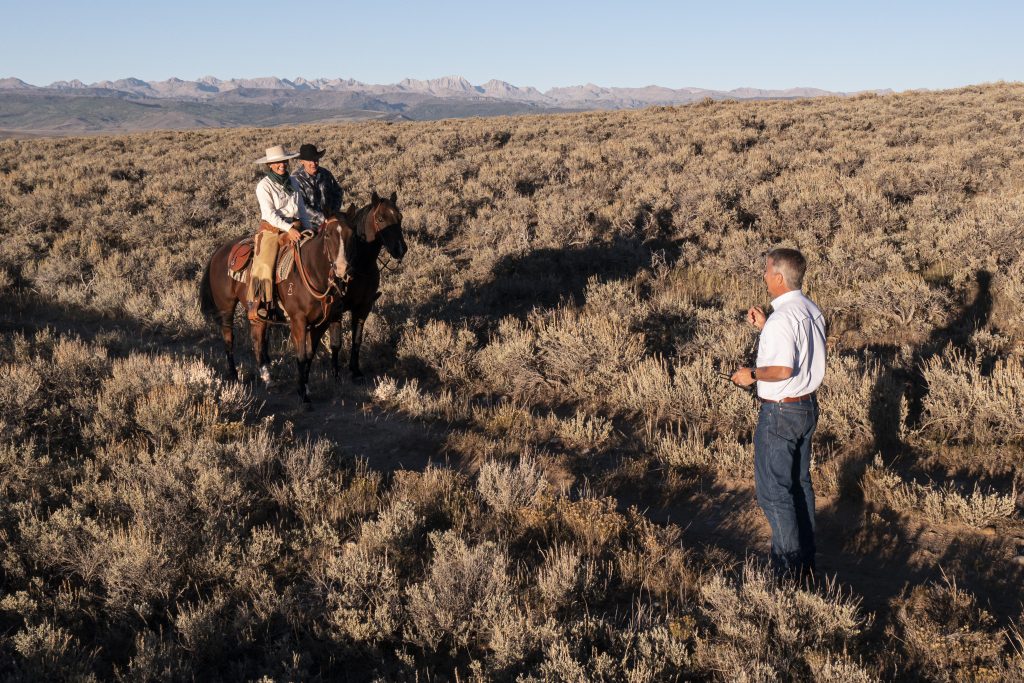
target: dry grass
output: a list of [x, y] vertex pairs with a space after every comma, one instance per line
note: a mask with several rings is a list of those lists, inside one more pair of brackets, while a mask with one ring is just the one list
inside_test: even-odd
[[1017, 510], [1017, 494], [1015, 486], [1007, 495], [991, 491], [982, 491], [977, 484], [969, 494], [957, 491], [951, 483], [941, 487], [913, 482], [905, 482], [894, 472], [886, 468], [877, 457], [875, 463], [866, 472], [862, 481], [865, 497], [868, 501], [902, 514], [918, 512], [927, 520], [936, 524], [955, 523], [981, 528], [1003, 518], [1014, 518]]
[[[1019, 607], [986, 604], [1016, 570], [1005, 564], [979, 569], [969, 550], [944, 558], [953, 575], [945, 585], [919, 578], [904, 594], [897, 566], [885, 596], [828, 586], [808, 592], [778, 585], [725, 548], [757, 535], [738, 528], [749, 518], [753, 401], [715, 374], [750, 361], [757, 338], [742, 320], [747, 305], [766, 302], [758, 280], [761, 255], [772, 246], [799, 246], [811, 259], [808, 290], [828, 316], [831, 357], [817, 438], [815, 473], [827, 515], [871, 509], [858, 533], [897, 548], [909, 537], [888, 537], [892, 517], [944, 528], [965, 544], [986, 526], [1022, 537], [1018, 491], [1024, 490], [1024, 354], [1023, 161], [1024, 85], [1002, 84], [946, 92], [784, 102], [718, 103], [643, 111], [401, 124], [379, 123], [0, 141], [0, 293], [7, 297], [0, 348], [0, 676], [17, 679], [312, 680], [347, 676], [367, 680], [874, 680], [898, 675], [925, 680], [1011, 680], [1022, 672]], [[366, 412], [385, 411], [445, 431], [446, 452], [468, 468], [380, 472], [329, 440], [298, 440], [264, 413], [258, 388], [220, 380], [196, 303], [197, 278], [215, 245], [253, 229], [252, 165], [268, 142], [317, 142], [352, 200], [397, 189], [411, 254], [383, 280], [380, 307], [366, 331], [366, 365], [378, 378], [359, 399]], [[681, 501], [734, 518], [695, 544], [659, 512]], [[878, 563], [879, 556], [831, 558], [834, 565]], [[140, 340], [167, 340], [158, 352]]]

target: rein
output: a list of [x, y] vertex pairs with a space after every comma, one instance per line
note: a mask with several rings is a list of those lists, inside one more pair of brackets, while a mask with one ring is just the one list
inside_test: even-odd
[[328, 243], [324, 237], [324, 253], [331, 265], [328, 274], [328, 283], [324, 291], [317, 291], [310, 280], [302, 260], [300, 246], [296, 243], [290, 244], [294, 252], [295, 263], [302, 282], [311, 296], [321, 304], [322, 311], [321, 322], [328, 318], [328, 310], [335, 300], [331, 292], [332, 287], [340, 294], [340, 290], [337, 286], [335, 275], [336, 271], [335, 261], [337, 257], [331, 258], [328, 252]]
[[377, 262], [380, 270], [387, 272], [396, 272], [403, 261], [395, 259], [388, 253], [386, 259], [384, 259], [384, 254], [387, 250], [381, 250], [377, 256]]

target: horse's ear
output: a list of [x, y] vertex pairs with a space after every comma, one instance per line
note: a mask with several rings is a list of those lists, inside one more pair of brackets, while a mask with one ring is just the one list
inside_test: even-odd
[[345, 212], [345, 214], [349, 219], [353, 219], [357, 211], [356, 203], [350, 203]]
[[397, 191], [393, 191], [389, 199], [392, 204], [397, 204]]
[[379, 202], [380, 198], [376, 191], [374, 190], [371, 195], [371, 203], [375, 204]]

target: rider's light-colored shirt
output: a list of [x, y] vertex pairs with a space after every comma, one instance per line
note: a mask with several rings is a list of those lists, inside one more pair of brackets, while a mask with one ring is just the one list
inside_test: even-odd
[[260, 207], [261, 219], [272, 225], [283, 232], [287, 232], [296, 218], [300, 220], [304, 229], [311, 227], [309, 219], [303, 203], [301, 195], [294, 187], [294, 181], [290, 181], [293, 186], [290, 192], [269, 177], [263, 177], [256, 186], [256, 194]]
[[757, 381], [758, 397], [776, 401], [783, 398], [803, 396], [816, 390], [823, 383], [826, 360], [826, 329], [823, 315], [816, 305], [799, 290], [794, 290], [775, 298], [772, 302], [773, 312], [768, 318], [761, 332], [757, 356], [757, 367], [778, 366], [793, 368], [793, 375], [786, 380], [770, 382]]

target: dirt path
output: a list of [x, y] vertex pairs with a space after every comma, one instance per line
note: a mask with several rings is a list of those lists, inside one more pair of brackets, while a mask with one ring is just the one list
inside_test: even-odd
[[[369, 379], [364, 385], [352, 385], [346, 372], [339, 382], [327, 373], [328, 353], [320, 349], [311, 376], [312, 407], [308, 410], [299, 403], [292, 388], [295, 377], [293, 357], [282, 333], [272, 337], [272, 368], [273, 384], [269, 390], [253, 380], [253, 362], [246, 328], [236, 327], [236, 357], [242, 374], [260, 405], [258, 417], [273, 416], [281, 429], [288, 430], [297, 438], [326, 438], [336, 443], [346, 453], [366, 459], [370, 467], [386, 472], [398, 469], [423, 469], [429, 464], [448, 465], [444, 446], [447, 435], [442, 427], [384, 413], [371, 407], [373, 380]], [[0, 334], [18, 333], [30, 336], [44, 329], [102, 343], [112, 358], [123, 357], [133, 353], [165, 353], [200, 359], [218, 369], [224, 367], [223, 350], [211, 331], [178, 339], [134, 321], [106, 318], [84, 309], [52, 304], [29, 296], [18, 302], [0, 321]]]
[[[844, 591], [861, 598], [863, 611], [876, 614], [876, 623], [888, 623], [894, 600], [911, 586], [950, 577], [977, 596], [980, 605], [999, 617], [1013, 619], [1023, 608], [1016, 586], [1024, 581], [1024, 566], [1015, 559], [1024, 553], [1024, 523], [1009, 522], [996, 529], [982, 530], [966, 526], [928, 524], [914, 516], [880, 515], [866, 508], [863, 502], [819, 495], [817, 502], [818, 569]], [[274, 414], [297, 436], [330, 438], [349, 454], [366, 459], [370, 467], [387, 473], [399, 469], [423, 470], [428, 464], [462, 467], [445, 448], [450, 425], [385, 413], [372, 406], [372, 378], [363, 386], [352, 385], [346, 375], [339, 383], [327, 375], [325, 359], [320, 359], [310, 382], [314, 406], [310, 411], [299, 405], [291, 389], [293, 379], [291, 363], [282, 361], [274, 373], [277, 385], [264, 395], [263, 414]], [[689, 486], [671, 504], [652, 508], [650, 499], [637, 498], [626, 491], [609, 491], [624, 506], [635, 504], [657, 523], [673, 522], [683, 528], [683, 543], [739, 564], [749, 557], [766, 562], [771, 531], [756, 501], [752, 481], [741, 480], [707, 480]]]
[[260, 389], [261, 400], [265, 401], [260, 415], [273, 415], [297, 438], [325, 438], [334, 442], [346, 453], [358, 458], [364, 458], [372, 469], [387, 472], [399, 469], [424, 470], [428, 464], [450, 465], [445, 451], [446, 433], [442, 427], [412, 420], [396, 414], [387, 414], [369, 405], [370, 388], [351, 385], [346, 378], [333, 388], [327, 387], [327, 380], [313, 381], [310, 391], [314, 402], [311, 408], [300, 406], [289, 386], [275, 385], [268, 393]]

